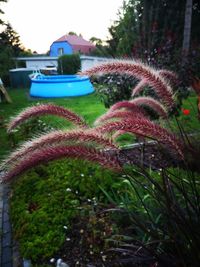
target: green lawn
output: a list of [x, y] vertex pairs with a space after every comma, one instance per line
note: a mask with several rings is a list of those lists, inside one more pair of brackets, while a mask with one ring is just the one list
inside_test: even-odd
[[[200, 123], [197, 116], [197, 99], [196, 94], [195, 94], [192, 92], [189, 97], [185, 100], [183, 102], [182, 109], [190, 110], [188, 115], [184, 115], [182, 111], [180, 111], [180, 115], [178, 118], [178, 120], [181, 124], [185, 131], [191, 133], [199, 131], [199, 127]], [[175, 126], [176, 128], [177, 126], [177, 122], [176, 124], [175, 119], [173, 119], [172, 122]]]
[[[98, 116], [105, 112], [104, 106], [101, 102], [96, 93], [90, 95], [78, 97], [68, 98], [46, 99], [30, 99], [29, 94], [27, 89], [12, 89], [8, 91], [8, 92], [14, 102], [12, 104], [4, 103], [0, 103], [0, 145], [1, 143], [0, 150], [0, 160], [5, 153], [9, 152], [11, 144], [9, 142], [8, 135], [7, 135], [5, 126], [9, 119], [9, 118], [13, 116], [19, 112], [24, 108], [34, 105], [38, 103], [45, 103], [49, 102], [66, 107], [80, 115], [85, 119], [87, 123], [91, 124]], [[44, 121], [51, 125], [55, 127], [61, 128], [66, 126], [68, 124], [62, 119], [53, 117], [53, 116], [44, 117]]]
[[[94, 120], [100, 115], [104, 113], [106, 110], [97, 93], [85, 96], [70, 98], [44, 99], [30, 99], [28, 89], [12, 89], [8, 91], [13, 101], [13, 104], [4, 103], [0, 103], [0, 159], [4, 157], [5, 154], [9, 152], [12, 146], [7, 134], [5, 126], [9, 119], [9, 118], [13, 116], [19, 112], [24, 108], [34, 105], [38, 103], [45, 103], [49, 102], [66, 107], [80, 115], [91, 125]], [[192, 93], [191, 96], [183, 102], [183, 108], [191, 110], [189, 115], [184, 115], [181, 110], [178, 119], [181, 124], [187, 132], [198, 132], [199, 126], [199, 122], [197, 118], [196, 96]], [[55, 117], [51, 116], [47, 116], [42, 119], [49, 125], [51, 125], [54, 127], [62, 128], [67, 126], [68, 128], [69, 124], [65, 120]], [[174, 131], [177, 131], [177, 124], [175, 119], [170, 119], [170, 123], [171, 127]], [[122, 140], [122, 144], [130, 143], [130, 138], [126, 136], [119, 138]], [[168, 128], [168, 124], [164, 123], [162, 124]]]

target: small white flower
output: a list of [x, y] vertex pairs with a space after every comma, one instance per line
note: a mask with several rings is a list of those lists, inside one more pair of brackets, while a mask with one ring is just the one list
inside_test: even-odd
[[70, 241], [71, 239], [70, 238], [66, 238], [66, 241]]
[[63, 226], [64, 229], [68, 229], [68, 227], [67, 226]]
[[51, 258], [50, 261], [51, 263], [55, 262], [55, 258]]
[[106, 261], [106, 255], [102, 255], [102, 260], [105, 261]]
[[80, 176], [83, 177], [84, 177], [84, 174], [82, 172]]
[[66, 189], [67, 192], [71, 192], [72, 190], [69, 188]]

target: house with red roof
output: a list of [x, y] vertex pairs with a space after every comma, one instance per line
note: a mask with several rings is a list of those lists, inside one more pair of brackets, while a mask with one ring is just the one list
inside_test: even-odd
[[66, 54], [80, 53], [83, 54], [90, 54], [91, 51], [95, 49], [95, 45], [88, 41], [84, 39], [83, 38], [82, 36], [72, 35], [65, 35], [54, 41], [50, 47], [50, 56], [53, 57], [57, 57]]

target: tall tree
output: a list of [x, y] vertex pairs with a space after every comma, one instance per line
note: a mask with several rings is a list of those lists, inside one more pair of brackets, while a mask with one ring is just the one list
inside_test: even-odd
[[128, 56], [132, 54], [132, 50], [134, 49], [135, 42], [136, 44], [139, 37], [138, 31], [139, 33], [138, 25], [137, 21], [138, 21], [139, 14], [140, 14], [138, 10], [137, 11], [139, 1], [133, 0], [129, 0], [128, 2], [124, 1], [123, 4], [121, 11], [120, 9], [118, 15], [119, 16], [118, 20], [114, 22], [114, 24], [109, 28], [109, 32], [111, 36], [111, 38], [107, 41], [110, 46], [113, 56]]
[[[13, 68], [14, 67], [14, 63], [13, 58], [19, 56], [22, 51], [24, 50], [21, 45], [20, 39], [18, 34], [17, 34], [9, 23], [4, 22], [2, 18], [0, 18], [0, 25], [3, 26], [1, 31], [0, 34], [0, 77], [7, 86], [9, 83], [9, 69]], [[2, 2], [7, 2], [7, 0], [0, 0], [0, 4], [2, 4]], [[2, 9], [0, 7], [0, 15], [4, 14], [3, 13]]]
[[190, 44], [191, 28], [192, 16], [193, 0], [186, 0], [185, 15], [184, 31], [183, 38], [183, 44], [182, 48], [184, 55], [185, 53], [186, 57], [189, 52]]
[[[4, 25], [4, 21], [0, 18], [0, 25]], [[0, 15], [4, 14], [5, 13], [1, 10], [3, 9], [0, 9]], [[0, 0], [0, 5], [1, 3], [2, 2], [7, 2], [7, 0]]]
[[13, 52], [14, 57], [19, 56], [20, 52], [22, 52], [23, 51], [19, 36], [14, 30], [10, 24], [11, 23], [7, 23], [6, 25], [5, 23], [5, 29], [0, 34], [0, 45], [3, 47], [8, 47], [12, 48]]
[[[200, 0], [175, 0], [171, 1], [165, 0], [125, 0], [121, 11], [119, 13], [119, 17], [109, 29], [112, 38], [107, 42], [115, 46], [115, 56], [121, 56], [125, 54], [135, 57], [136, 56], [149, 58], [156, 57], [160, 54], [165, 53], [172, 54], [181, 51], [183, 42], [184, 18], [187, 17], [186, 25], [189, 25], [188, 18], [192, 15], [185, 11], [186, 1], [191, 4], [187, 4], [187, 9], [193, 9], [192, 31], [191, 32], [192, 44], [200, 42], [200, 37], [199, 32], [200, 28], [199, 24], [200, 16]], [[186, 31], [187, 39], [189, 36]], [[186, 17], [185, 14], [189, 14]]]

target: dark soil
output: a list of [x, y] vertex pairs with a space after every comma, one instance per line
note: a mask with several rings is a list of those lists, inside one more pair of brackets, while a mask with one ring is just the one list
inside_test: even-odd
[[157, 143], [141, 143], [143, 144], [138, 144], [137, 146], [130, 148], [125, 148], [120, 151], [120, 153], [119, 158], [123, 165], [129, 163], [127, 164], [136, 165], [142, 167], [152, 168], [153, 170], [157, 170], [168, 167], [174, 167], [182, 163], [181, 162], [180, 160], [176, 158], [177, 155], [175, 156], [172, 151], [167, 150], [167, 148], [159, 146]]

